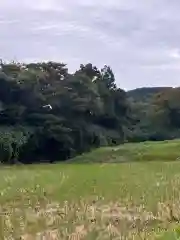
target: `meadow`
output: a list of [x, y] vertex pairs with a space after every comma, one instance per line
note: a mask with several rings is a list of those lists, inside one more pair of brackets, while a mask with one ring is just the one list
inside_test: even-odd
[[[101, 240], [120, 239], [179, 239], [174, 235], [179, 233], [178, 224], [180, 216], [180, 140], [154, 143], [149, 142], [143, 143], [125, 144], [118, 147], [111, 147], [99, 149], [87, 154], [84, 154], [67, 163], [46, 165], [37, 165], [4, 167], [3, 165], [0, 170], [0, 239], [24, 239], [28, 240], [35, 239], [53, 239], [92, 240], [97, 239]], [[176, 228], [176, 232], [172, 231]], [[163, 235], [166, 233], [171, 235]]]

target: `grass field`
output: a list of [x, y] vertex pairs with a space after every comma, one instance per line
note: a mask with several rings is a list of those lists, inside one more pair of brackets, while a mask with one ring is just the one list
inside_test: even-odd
[[[0, 221], [0, 239], [49, 239], [67, 239], [78, 240], [83, 239], [92, 240], [97, 239], [101, 240], [120, 239], [155, 239], [156, 235], [179, 226], [177, 225], [180, 218], [180, 164], [179, 160], [180, 152], [180, 141], [172, 141], [170, 142], [131, 144], [126, 144], [116, 148], [110, 148], [100, 149], [88, 154], [83, 155], [74, 159], [75, 163], [67, 164], [41, 165], [6, 167], [0, 168], [0, 206], [1, 210]], [[162, 239], [177, 239], [168, 237]]]

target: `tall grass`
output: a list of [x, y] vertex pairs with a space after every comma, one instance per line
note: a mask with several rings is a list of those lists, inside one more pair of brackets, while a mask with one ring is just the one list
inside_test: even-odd
[[[180, 162], [173, 159], [178, 157], [179, 141], [173, 141], [171, 142], [155, 143], [131, 144], [124, 145], [114, 149], [110, 148], [100, 149], [75, 159], [79, 164], [32, 165], [28, 166], [0, 167], [0, 239], [35, 239], [58, 239], [70, 239], [74, 240], [86, 239], [90, 240], [99, 239], [138, 239], [172, 239], [168, 236], [175, 236], [173, 229], [178, 227], [178, 222], [180, 219]], [[149, 160], [145, 162], [145, 157], [139, 159], [139, 152]], [[123, 158], [129, 161], [122, 164], [118, 164]], [[163, 157], [167, 154], [172, 157], [167, 158], [163, 162]], [[169, 231], [166, 235], [162, 236], [165, 231]], [[90, 161], [93, 164], [86, 164]], [[146, 157], [151, 155], [150, 159]]]

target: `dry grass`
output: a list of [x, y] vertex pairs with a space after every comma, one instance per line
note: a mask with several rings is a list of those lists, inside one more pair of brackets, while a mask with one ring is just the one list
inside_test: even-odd
[[68, 165], [46, 165], [26, 167], [21, 166], [17, 167], [3, 168], [0, 171], [0, 190], [1, 194], [0, 199], [0, 239], [23, 239], [27, 240], [36, 239], [45, 239], [49, 240], [53, 239], [72, 240], [92, 240], [96, 239], [103, 240], [130, 239], [134, 240], [149, 239], [155, 239], [155, 234], [159, 232], [165, 231], [177, 226], [180, 219], [180, 163], [176, 162], [168, 163], [161, 163], [156, 162], [152, 163], [105, 164], [102, 168], [102, 164]]
[[[172, 222], [180, 218], [180, 212], [176, 210], [179, 206], [179, 203], [174, 204], [172, 210], [169, 204], [158, 203], [156, 216], [151, 212], [147, 211], [143, 205], [137, 206], [125, 206], [118, 203], [111, 202], [108, 204], [101, 205], [100, 203], [96, 202], [89, 204], [82, 202], [78, 204], [70, 204], [66, 202], [62, 205], [57, 202], [51, 203], [42, 202], [42, 206], [40, 202], [31, 207], [30, 205], [26, 208], [18, 208], [15, 204], [11, 210], [7, 205], [9, 212], [7, 211], [1, 214], [1, 229], [5, 229], [1, 234], [1, 239], [21, 239], [28, 240], [35, 239], [39, 240], [44, 239], [50, 240], [61, 239], [77, 240], [84, 239], [124, 239], [145, 239], [151, 237], [157, 226], [161, 226], [161, 229], [167, 229], [171, 221]], [[175, 211], [175, 216], [173, 216], [171, 211]]]

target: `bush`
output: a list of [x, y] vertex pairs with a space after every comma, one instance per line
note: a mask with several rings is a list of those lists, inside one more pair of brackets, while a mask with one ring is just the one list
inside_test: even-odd
[[2, 163], [9, 164], [11, 161], [13, 154], [13, 149], [11, 145], [8, 141], [4, 140], [0, 140], [0, 162]]

